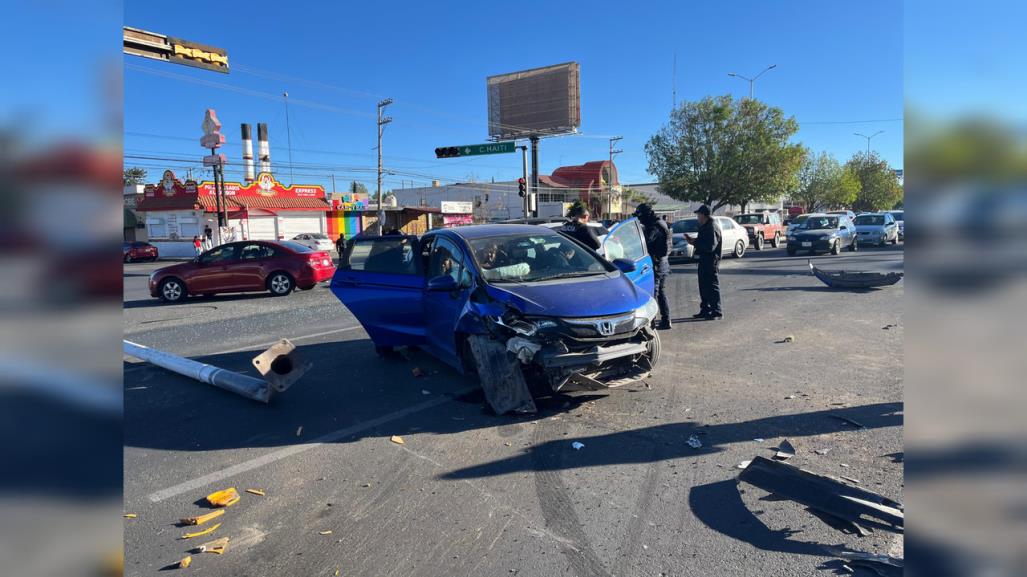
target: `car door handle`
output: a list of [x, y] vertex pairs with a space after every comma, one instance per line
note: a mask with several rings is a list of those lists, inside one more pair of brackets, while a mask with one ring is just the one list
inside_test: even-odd
[[644, 274], [650, 271], [651, 270], [651, 266], [647, 264], [642, 267], [641, 272]]

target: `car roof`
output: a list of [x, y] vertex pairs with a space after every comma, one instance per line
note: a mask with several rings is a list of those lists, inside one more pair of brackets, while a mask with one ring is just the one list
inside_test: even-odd
[[[565, 225], [568, 221], [564, 221], [560, 222], [548, 222], [537, 224], [540, 226], [547, 228], [554, 228]], [[588, 225], [587, 226], [599, 228], [605, 228], [605, 225], [599, 222], [594, 221], [590, 221], [584, 224]]]
[[431, 232], [447, 232], [465, 239], [474, 239], [513, 234], [534, 234], [557, 235], [558, 233], [548, 228], [534, 225], [518, 224], [485, 224], [483, 225], [472, 225], [443, 229], [439, 229]]

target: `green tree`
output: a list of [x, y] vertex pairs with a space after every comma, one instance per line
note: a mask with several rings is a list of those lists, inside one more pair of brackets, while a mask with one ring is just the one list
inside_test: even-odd
[[798, 174], [798, 188], [790, 195], [792, 200], [804, 206], [807, 212], [811, 212], [828, 207], [849, 207], [855, 201], [859, 188], [859, 183], [855, 174], [849, 169], [841, 165], [833, 156], [826, 152], [817, 155], [807, 152]]
[[772, 202], [796, 188], [798, 170], [804, 157], [804, 148], [788, 141], [800, 128], [794, 118], [786, 117], [782, 110], [752, 99], [735, 100], [726, 95], [684, 103], [672, 112], [669, 122], [654, 135], [645, 146], [650, 172], [658, 178], [660, 191], [678, 200], [705, 203], [714, 210], [729, 204], [743, 205], [757, 201]]
[[132, 167], [123, 170], [123, 184], [126, 186], [132, 186], [142, 184], [144, 184], [147, 176], [147, 172], [145, 169], [138, 167]]
[[852, 206], [853, 211], [878, 211], [890, 209], [903, 199], [903, 190], [894, 171], [875, 152], [871, 152], [869, 156], [865, 153], [856, 153], [846, 164], [846, 168], [854, 174], [859, 184], [858, 192]]
[[351, 182], [350, 188], [350, 192], [355, 194], [359, 193], [366, 194], [368, 193], [366, 186], [362, 183], [355, 181]]

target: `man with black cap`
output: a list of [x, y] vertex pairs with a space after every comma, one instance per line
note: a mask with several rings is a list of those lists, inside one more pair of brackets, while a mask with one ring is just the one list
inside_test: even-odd
[[652, 208], [646, 203], [641, 203], [633, 214], [643, 224], [647, 250], [653, 261], [655, 272], [655, 279], [654, 296], [658, 305], [661, 319], [656, 328], [662, 330], [671, 330], [671, 318], [670, 309], [666, 293], [666, 286], [670, 271], [669, 255], [671, 251], [673, 242], [671, 233], [665, 221], [657, 217]]
[[576, 205], [568, 215], [569, 221], [557, 231], [566, 236], [577, 240], [586, 246], [594, 250], [598, 250], [601, 244], [595, 231], [595, 228], [587, 225], [590, 219], [590, 213], [587, 208], [581, 205]]
[[691, 241], [694, 247], [694, 252], [698, 259], [698, 283], [701, 302], [699, 312], [692, 318], [703, 318], [709, 320], [715, 320], [723, 318], [719, 286], [719, 265], [722, 253], [722, 233], [715, 224], [708, 206], [702, 205], [695, 211], [699, 225], [698, 232], [695, 240]]

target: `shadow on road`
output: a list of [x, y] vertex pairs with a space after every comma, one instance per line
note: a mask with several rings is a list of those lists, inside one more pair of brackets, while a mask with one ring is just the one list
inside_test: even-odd
[[[449, 479], [462, 479], [488, 477], [524, 471], [543, 470], [562, 470], [623, 464], [651, 463], [653, 452], [638, 449], [639, 442], [660, 445], [659, 460], [693, 457], [721, 451], [723, 445], [739, 442], [751, 442], [753, 438], [787, 437], [792, 438], [855, 430], [853, 426], [830, 415], [835, 415], [855, 420], [868, 428], [897, 427], [903, 423], [902, 403], [892, 402], [796, 414], [775, 416], [736, 423], [709, 425], [686, 421], [574, 439], [584, 444], [589, 450], [569, 451], [569, 440], [551, 441], [534, 446], [519, 455], [450, 472], [441, 477]], [[684, 442], [693, 434], [701, 437], [703, 447], [697, 451]]]

